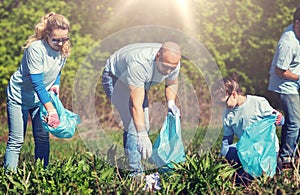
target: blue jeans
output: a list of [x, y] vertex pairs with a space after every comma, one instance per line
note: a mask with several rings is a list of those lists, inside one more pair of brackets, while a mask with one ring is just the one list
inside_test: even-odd
[[[131, 106], [130, 99], [130, 92], [127, 84], [124, 84], [121, 80], [117, 78], [109, 72], [104, 71], [102, 75], [102, 84], [106, 94], [118, 111], [121, 117], [124, 126], [123, 137], [124, 150], [127, 157], [129, 161], [129, 167], [130, 171], [137, 172], [143, 172], [144, 169], [141, 163], [141, 155], [138, 150], [137, 145], [137, 131], [132, 118], [130, 106]], [[148, 133], [149, 131], [149, 122], [148, 105], [148, 101], [147, 94], [145, 91], [145, 96], [143, 104], [144, 111], [145, 125]]]
[[7, 100], [7, 112], [9, 133], [8, 138], [5, 155], [4, 166], [11, 170], [16, 170], [18, 163], [19, 156], [22, 145], [23, 145], [26, 132], [28, 118], [28, 114], [30, 114], [32, 122], [32, 126], [33, 134], [35, 145], [35, 159], [44, 159], [44, 166], [48, 166], [50, 146], [49, 141], [49, 133], [44, 130], [42, 126], [42, 123], [39, 112], [39, 106], [37, 105], [32, 107], [28, 107], [18, 104], [11, 100]]
[[244, 170], [238, 156], [236, 147], [236, 143], [228, 146], [228, 150], [225, 157], [230, 164], [234, 166], [232, 167], [237, 169], [237, 172], [236, 172], [238, 176], [236, 179], [236, 182], [239, 184], [243, 184], [246, 186], [247, 186], [251, 183], [254, 178], [251, 175], [244, 171]]
[[276, 96], [279, 101], [280, 99], [280, 105], [282, 110], [283, 110], [285, 118], [285, 123], [282, 127], [281, 136], [281, 152], [280, 156], [285, 162], [285, 159], [293, 158], [295, 155], [297, 149], [298, 141], [299, 143], [300, 121], [300, 104], [299, 95], [297, 94], [281, 94], [275, 93]]

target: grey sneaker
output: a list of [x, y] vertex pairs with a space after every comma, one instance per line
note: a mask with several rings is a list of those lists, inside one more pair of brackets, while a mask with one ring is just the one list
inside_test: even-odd
[[143, 183], [145, 177], [145, 173], [143, 172], [139, 172], [135, 171], [137, 172], [132, 172], [129, 176], [134, 182]]
[[280, 157], [281, 161], [281, 164], [282, 170], [292, 169], [293, 168], [293, 164], [294, 158], [292, 157]]

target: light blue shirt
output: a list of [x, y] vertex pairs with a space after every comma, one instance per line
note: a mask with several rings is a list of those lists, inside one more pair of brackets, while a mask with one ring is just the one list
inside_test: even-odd
[[65, 64], [66, 58], [62, 56], [60, 51], [56, 51], [51, 48], [46, 41], [42, 40], [38, 40], [33, 42], [25, 51], [21, 63], [18, 69], [14, 73], [11, 77], [7, 89], [7, 98], [16, 102], [23, 105], [30, 106], [37, 104], [40, 101], [37, 94], [34, 90], [30, 76], [30, 74], [39, 74], [43, 73], [44, 78], [43, 83], [48, 91], [55, 82], [59, 73]]
[[246, 128], [247, 128], [252, 124], [272, 114], [274, 110], [270, 105], [268, 101], [263, 97], [248, 95], [247, 94], [245, 102], [241, 105], [231, 109], [230, 108], [226, 108], [224, 113], [223, 120], [224, 136], [235, 135], [236, 135], [239, 139], [242, 134]]
[[[245, 102], [241, 105], [234, 108], [226, 108], [223, 115], [223, 136], [231, 136], [235, 135], [239, 140], [244, 131], [246, 129], [256, 122], [261, 120], [267, 116], [270, 116], [274, 111], [274, 110], [266, 99], [263, 97], [248, 95], [247, 94]], [[278, 139], [277, 137], [276, 142], [276, 151], [278, 151], [279, 150]], [[222, 144], [221, 152], [222, 150], [225, 155], [225, 150], [227, 151], [228, 149], [224, 149]]]
[[179, 74], [180, 66], [180, 62], [175, 70], [173, 70], [170, 74], [166, 75], [161, 74], [158, 70], [155, 62], [155, 58], [158, 51], [162, 45], [161, 43], [134, 43], [126, 46], [120, 49], [110, 56], [106, 64], [105, 70], [111, 72], [115, 76], [120, 79], [124, 82], [133, 86], [139, 87], [143, 87], [147, 90], [149, 90], [151, 86], [161, 82], [166, 79], [171, 80], [175, 80]]
[[275, 73], [275, 66], [283, 70], [289, 70], [295, 74], [300, 75], [300, 42], [297, 38], [294, 32], [292, 24], [286, 28], [281, 37], [277, 45], [270, 70], [270, 77], [268, 89], [275, 92], [283, 94], [298, 94], [299, 86], [296, 81], [286, 79], [278, 77]]

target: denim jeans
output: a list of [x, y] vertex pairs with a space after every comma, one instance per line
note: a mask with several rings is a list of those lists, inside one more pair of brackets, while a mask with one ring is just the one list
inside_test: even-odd
[[300, 122], [300, 104], [299, 95], [297, 94], [281, 94], [275, 93], [276, 96], [278, 100], [280, 100], [281, 104], [280, 106], [284, 113], [285, 119], [285, 123], [282, 127], [281, 136], [281, 152], [280, 157], [284, 160], [289, 159], [294, 157], [297, 150], [298, 140], [299, 142]]
[[45, 131], [42, 127], [42, 123], [39, 112], [39, 107], [38, 105], [31, 107], [27, 107], [16, 103], [12, 100], [7, 100], [7, 109], [8, 123], [9, 133], [8, 138], [5, 155], [4, 166], [11, 170], [16, 170], [18, 163], [19, 156], [21, 148], [24, 142], [26, 131], [28, 118], [28, 114], [30, 114], [32, 122], [32, 126], [33, 134], [35, 145], [35, 158], [38, 159], [44, 160], [44, 166], [48, 166], [50, 146], [49, 141], [49, 133]]
[[225, 157], [230, 164], [234, 166], [233, 167], [237, 169], [236, 174], [237, 172], [237, 174], [236, 182], [239, 184], [243, 184], [246, 186], [247, 186], [251, 183], [254, 178], [251, 175], [244, 171], [244, 170], [238, 156], [236, 147], [236, 143], [228, 146], [228, 150]]
[[[118, 111], [121, 117], [124, 126], [123, 137], [124, 150], [125, 154], [128, 158], [129, 162], [129, 167], [130, 171], [139, 173], [145, 171], [141, 163], [141, 155], [138, 150], [137, 145], [137, 132], [133, 120], [131, 113], [130, 104], [130, 92], [127, 84], [124, 83], [119, 79], [114, 76], [110, 73], [105, 70], [102, 75], [102, 84], [106, 94]], [[145, 91], [145, 96], [143, 104], [145, 123], [146, 130], [149, 132], [149, 124], [148, 101], [147, 94]]]

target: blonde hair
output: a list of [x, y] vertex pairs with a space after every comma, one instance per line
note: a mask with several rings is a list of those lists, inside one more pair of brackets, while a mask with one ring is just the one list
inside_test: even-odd
[[[45, 40], [47, 37], [53, 30], [57, 29], [68, 30], [70, 33], [70, 26], [69, 22], [63, 15], [57, 14], [54, 12], [50, 12], [41, 18], [39, 23], [35, 25], [35, 33], [28, 38], [26, 42], [26, 45], [22, 48], [24, 49], [28, 48], [33, 41], [40, 40]], [[61, 50], [62, 54], [62, 55], [66, 57], [70, 55], [71, 48], [70, 43], [70, 41], [66, 41], [63, 45]]]

